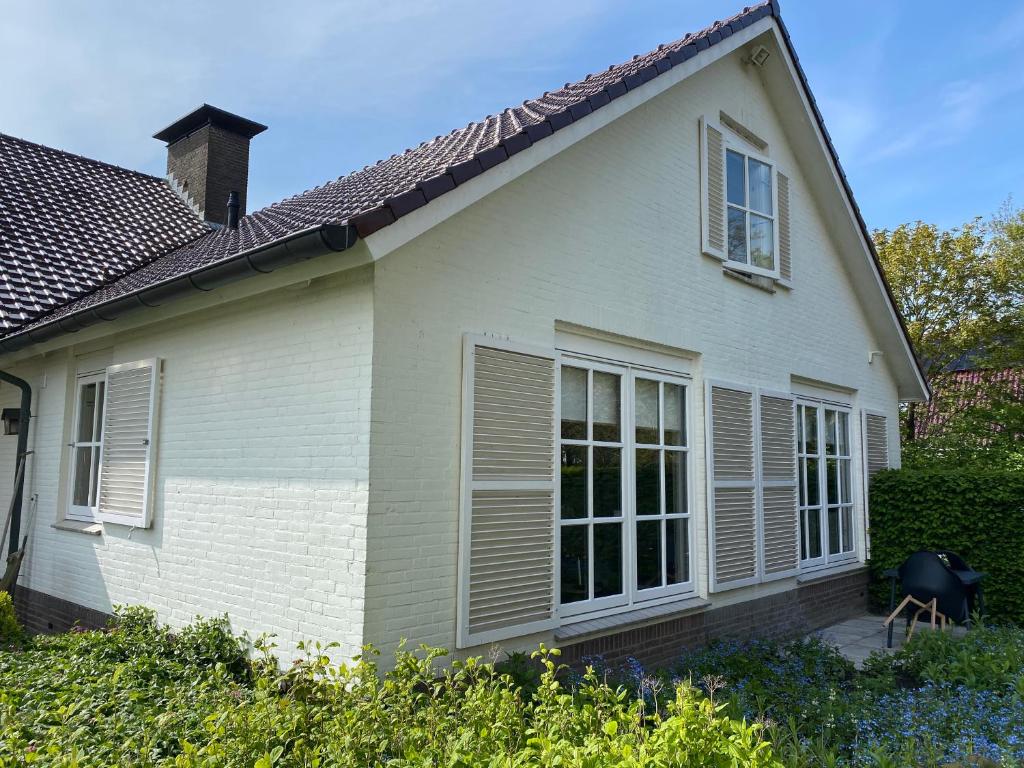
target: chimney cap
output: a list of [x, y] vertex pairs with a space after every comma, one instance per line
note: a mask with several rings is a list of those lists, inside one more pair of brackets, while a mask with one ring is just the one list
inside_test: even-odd
[[204, 103], [200, 107], [153, 135], [154, 138], [171, 144], [178, 140], [187, 136], [206, 125], [213, 125], [243, 136], [250, 139], [266, 130], [267, 126]]

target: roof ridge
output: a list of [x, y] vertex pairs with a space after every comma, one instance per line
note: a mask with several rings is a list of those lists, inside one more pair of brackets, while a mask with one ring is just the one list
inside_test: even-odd
[[7, 139], [22, 144], [38, 148], [48, 152], [57, 154], [83, 161], [89, 164], [112, 169], [120, 172], [137, 176], [152, 180], [166, 183], [166, 178], [164, 177], [129, 168], [112, 163], [36, 142], [6, 133], [0, 131], [0, 139]]

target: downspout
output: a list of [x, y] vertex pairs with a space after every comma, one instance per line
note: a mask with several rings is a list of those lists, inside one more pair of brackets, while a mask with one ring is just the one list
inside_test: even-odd
[[22, 505], [25, 475], [24, 469], [19, 473], [19, 466], [20, 462], [27, 459], [27, 444], [30, 425], [32, 392], [29, 383], [18, 377], [4, 371], [0, 370], [0, 381], [5, 381], [21, 389], [21, 398], [17, 446], [14, 469], [14, 477], [16, 481], [12, 499], [10, 531], [8, 550], [8, 555], [13, 554], [18, 548], [20, 533]]

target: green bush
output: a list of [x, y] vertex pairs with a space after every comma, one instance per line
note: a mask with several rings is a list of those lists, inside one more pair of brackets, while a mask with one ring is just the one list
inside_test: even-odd
[[16, 617], [14, 606], [10, 594], [4, 591], [0, 591], [0, 645], [7, 645], [19, 642], [23, 637], [22, 629]]
[[949, 549], [963, 556], [972, 567], [989, 574], [983, 585], [987, 612], [996, 620], [1024, 623], [1024, 510], [1024, 472], [970, 468], [958, 469], [905, 469], [880, 472], [872, 482], [870, 501], [871, 566], [875, 579], [873, 595], [880, 604], [888, 604], [888, 581], [881, 576], [885, 569], [899, 566], [909, 554], [920, 549]]

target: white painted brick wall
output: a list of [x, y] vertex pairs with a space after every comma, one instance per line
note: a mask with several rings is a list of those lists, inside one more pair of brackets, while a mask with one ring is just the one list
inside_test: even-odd
[[[700, 584], [707, 585], [702, 397], [705, 377], [790, 391], [792, 373], [857, 389], [854, 405], [888, 412], [895, 442], [896, 389], [882, 362], [869, 367], [866, 352], [876, 348], [864, 313], [853, 298], [848, 277], [806, 183], [798, 160], [756, 75], [728, 58], [611, 124], [378, 262], [375, 278], [374, 370], [366, 637], [388, 651], [402, 638], [454, 647], [458, 538], [461, 341], [466, 332], [507, 336], [521, 342], [552, 346], [556, 320], [700, 352], [695, 381], [696, 556]], [[723, 276], [720, 264], [700, 254], [698, 117], [723, 109], [769, 141], [772, 156], [791, 178], [794, 290], [773, 295]], [[713, 596], [720, 604], [794, 586], [786, 581]]]
[[[283, 289], [112, 337], [112, 363], [158, 356], [164, 360], [154, 527], [145, 531], [107, 524], [102, 538], [53, 528], [58, 511], [66, 393], [74, 362], [60, 351], [24, 371], [36, 388], [36, 464], [32, 491], [39, 494], [38, 515], [22, 584], [103, 611], [122, 603], [145, 603], [157, 609], [161, 619], [180, 625], [198, 614], [228, 614], [235, 630], [251, 633], [276, 632], [283, 653], [290, 653], [299, 639], [339, 640], [341, 655], [350, 656], [361, 646], [366, 549], [372, 325], [372, 267], [320, 279], [303, 289]], [[7, 496], [15, 438], [0, 439], [0, 497]], [[4, 386], [0, 400], [17, 397], [13, 387]]]

